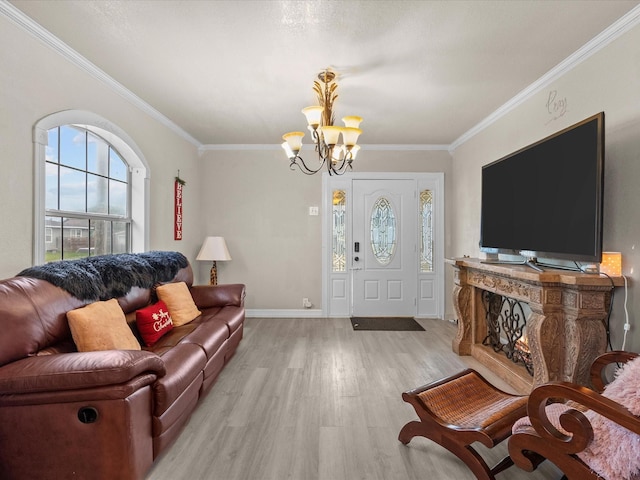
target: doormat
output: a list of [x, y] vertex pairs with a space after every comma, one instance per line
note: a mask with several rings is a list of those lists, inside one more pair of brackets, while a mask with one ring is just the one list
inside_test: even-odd
[[354, 330], [371, 331], [424, 331], [424, 329], [413, 317], [351, 317], [350, 319]]

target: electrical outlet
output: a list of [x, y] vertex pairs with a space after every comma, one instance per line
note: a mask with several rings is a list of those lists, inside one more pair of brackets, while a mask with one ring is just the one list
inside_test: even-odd
[[302, 302], [303, 308], [307, 308], [307, 309], [312, 307], [312, 305], [310, 301], [309, 302], [309, 298], [305, 297], [304, 297]]

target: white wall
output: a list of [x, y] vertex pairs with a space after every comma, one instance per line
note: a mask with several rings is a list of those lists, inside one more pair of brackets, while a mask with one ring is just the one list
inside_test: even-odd
[[[301, 298], [309, 297], [315, 308], [321, 308], [322, 247], [321, 216], [308, 216], [308, 206], [321, 206], [322, 193], [321, 174], [307, 176], [298, 171], [291, 171], [283, 150], [279, 150], [207, 151], [202, 158], [201, 185], [203, 210], [202, 219], [206, 235], [220, 235], [225, 237], [233, 260], [226, 262], [218, 262], [219, 281], [227, 283], [239, 282], [247, 284], [247, 308], [252, 309], [301, 309]], [[445, 196], [451, 189], [450, 179], [451, 161], [449, 153], [442, 151], [376, 151], [363, 149], [354, 163], [354, 171], [361, 172], [387, 171], [404, 172], [445, 172]], [[206, 282], [210, 266], [209, 262], [200, 262], [199, 277], [201, 282]], [[447, 220], [448, 210], [445, 214], [445, 224], [450, 225]]]
[[[205, 235], [224, 235], [234, 260], [218, 263], [220, 282], [247, 283], [247, 307], [255, 309], [301, 309], [300, 298], [309, 297], [318, 308], [321, 302], [321, 216], [308, 216], [308, 207], [321, 205], [321, 175], [309, 176], [288, 170], [288, 163], [281, 150], [253, 151], [211, 151], [199, 156], [196, 147], [99, 81], [5, 18], [0, 16], [0, 44], [12, 47], [0, 49], [0, 161], [4, 167], [0, 183], [0, 201], [4, 207], [3, 224], [0, 234], [0, 278], [9, 277], [32, 264], [33, 210], [33, 154], [32, 129], [39, 119], [56, 112], [69, 109], [86, 110], [105, 118], [129, 134], [142, 152], [150, 168], [150, 249], [177, 250], [186, 254], [192, 262], [198, 283], [208, 283], [209, 262], [196, 262], [195, 257]], [[450, 178], [451, 157], [446, 151], [402, 151], [398, 152], [370, 151], [363, 149], [355, 166], [356, 171], [394, 171], [445, 172], [447, 192], [451, 191]], [[187, 184], [184, 193], [184, 241], [173, 241], [173, 180], [178, 171]]]
[[[640, 27], [636, 27], [595, 54], [456, 149], [453, 155], [453, 207], [455, 211], [452, 227], [453, 244], [450, 252], [452, 256], [478, 256], [480, 215], [481, 167], [486, 164], [600, 111], [605, 111], [605, 152], [604, 251], [621, 251], [623, 255], [623, 273], [630, 278], [629, 309], [633, 321], [640, 310], [640, 298], [637, 285], [640, 274], [640, 189], [638, 183], [640, 176]], [[623, 289], [616, 289], [612, 322], [612, 335], [614, 347], [620, 349], [622, 329], [624, 321], [622, 300], [624, 296]], [[633, 350], [640, 348], [640, 325], [633, 327], [626, 348]], [[566, 100], [566, 112], [549, 104], [549, 97]]]
[[[2, 170], [0, 177], [0, 204], [2, 208], [2, 227], [0, 231], [0, 279], [12, 276], [32, 264], [33, 172], [33, 152], [32, 129], [38, 120], [54, 112], [71, 109], [86, 110], [105, 118], [129, 134], [143, 153], [151, 171], [149, 249], [180, 250], [193, 261], [200, 245], [203, 230], [199, 221], [200, 215], [197, 148], [108, 88], [103, 84], [0, 15], [0, 144], [0, 163]], [[173, 241], [173, 181], [179, 168], [181, 177], [187, 181], [184, 202], [184, 241]]]

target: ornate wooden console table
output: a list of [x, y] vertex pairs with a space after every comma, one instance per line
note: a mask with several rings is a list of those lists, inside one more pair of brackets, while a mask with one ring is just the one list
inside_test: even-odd
[[[491, 369], [521, 393], [528, 393], [533, 386], [550, 381], [567, 381], [589, 386], [589, 368], [594, 358], [606, 350], [606, 330], [605, 323], [611, 299], [612, 283], [616, 286], [622, 285], [622, 279], [618, 277], [611, 279], [600, 275], [549, 269], [540, 273], [528, 267], [500, 264], [483, 264], [479, 259], [461, 258], [446, 261], [454, 266], [455, 270], [453, 300], [458, 320], [458, 332], [453, 341], [453, 351], [460, 355], [470, 355]], [[493, 307], [487, 307], [496, 297], [500, 300], [510, 299], [527, 304], [531, 311], [526, 320], [527, 355], [530, 359], [533, 375], [523, 366], [515, 363], [503, 353], [490, 346], [489, 338], [498, 336], [491, 328], [500, 312], [492, 312]]]

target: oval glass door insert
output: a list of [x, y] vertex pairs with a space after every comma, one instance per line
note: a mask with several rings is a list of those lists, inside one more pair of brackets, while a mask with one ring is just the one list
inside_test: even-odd
[[380, 197], [375, 203], [372, 209], [370, 228], [371, 228], [371, 245], [374, 257], [383, 266], [388, 265], [391, 261], [395, 252], [396, 242], [396, 216], [394, 212], [392, 204], [384, 197]]

